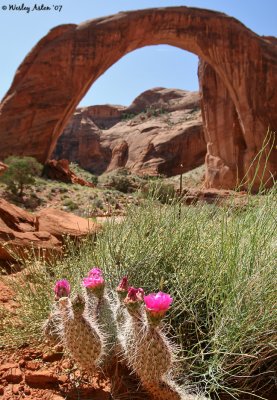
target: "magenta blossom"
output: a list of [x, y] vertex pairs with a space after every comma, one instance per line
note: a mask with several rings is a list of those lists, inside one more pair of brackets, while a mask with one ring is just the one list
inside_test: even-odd
[[95, 267], [91, 269], [88, 273], [88, 277], [97, 276], [102, 276], [103, 274], [101, 269], [97, 267]]
[[157, 292], [159, 293], [152, 293], [144, 297], [145, 307], [146, 305], [146, 310], [152, 314], [158, 314], [162, 317], [169, 308], [173, 301], [173, 300], [170, 295], [162, 292]]
[[58, 281], [57, 281], [55, 285], [54, 290], [56, 298], [57, 299], [59, 299], [63, 297], [68, 297], [70, 293], [70, 286], [69, 282], [65, 279], [63, 279]]
[[104, 286], [104, 280], [102, 276], [100, 275], [92, 275], [85, 278], [84, 277], [82, 282], [84, 287], [89, 288], [96, 288]]

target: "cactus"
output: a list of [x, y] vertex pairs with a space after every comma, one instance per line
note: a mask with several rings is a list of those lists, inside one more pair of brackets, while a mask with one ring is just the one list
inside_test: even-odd
[[[106, 357], [110, 359], [114, 356], [114, 349], [116, 344], [117, 338], [117, 332], [116, 325], [112, 308], [111, 302], [105, 290], [105, 282], [102, 275], [102, 271], [98, 268], [94, 268], [89, 272], [88, 277], [83, 279], [83, 285], [85, 288], [87, 295], [87, 299], [89, 299], [90, 303], [88, 307], [93, 313], [96, 320], [105, 338], [105, 351]], [[103, 365], [110, 360], [102, 360]], [[93, 309], [91, 308], [93, 303]]]
[[174, 347], [167, 338], [161, 326], [161, 322], [165, 314], [171, 305], [173, 300], [168, 294], [161, 292], [144, 296], [144, 290], [129, 287], [127, 277], [123, 278], [116, 289], [117, 296], [113, 296], [113, 301], [106, 292], [105, 283], [102, 272], [99, 268], [93, 268], [83, 280], [83, 296], [77, 295], [72, 302], [69, 297], [70, 287], [67, 281], [59, 281], [55, 287], [55, 302], [52, 313], [46, 323], [44, 330], [47, 335], [53, 336], [57, 333], [59, 339], [62, 338], [65, 347], [82, 369], [91, 375], [97, 370], [105, 376], [110, 378], [112, 395], [115, 396], [128, 395], [131, 400], [131, 393], [137, 393], [139, 387], [144, 399], [159, 400], [193, 400], [201, 398], [186, 393], [172, 380], [175, 352]]
[[43, 333], [46, 338], [48, 343], [52, 346], [58, 345], [61, 341], [62, 321], [59, 309], [57, 303], [55, 302], [52, 307], [52, 309], [47, 320], [44, 322], [42, 327]]
[[85, 371], [90, 375], [94, 374], [99, 361], [103, 355], [102, 352], [104, 341], [100, 331], [96, 325], [94, 326], [84, 313], [85, 305], [84, 299], [78, 294], [72, 305], [71, 301], [68, 297], [64, 297], [59, 300], [59, 305], [63, 323], [63, 330], [62, 335], [65, 347], [83, 370]]
[[142, 293], [140, 289], [130, 288], [125, 303], [129, 313], [129, 317], [126, 322], [125, 335], [126, 341], [125, 345], [126, 357], [130, 366], [136, 373], [140, 379], [144, 388], [152, 395], [154, 400], [180, 400], [184, 398], [182, 391], [170, 378], [170, 373], [173, 367], [174, 349], [160, 328], [160, 322], [172, 302], [172, 298], [168, 295], [164, 293], [152, 294], [144, 297], [146, 312], [142, 307]]
[[43, 334], [46, 336], [48, 343], [54, 346], [58, 344], [62, 341], [61, 335], [62, 329], [62, 320], [58, 304], [58, 300], [63, 297], [69, 296], [70, 292], [70, 286], [69, 282], [65, 279], [56, 282], [54, 289], [55, 296], [55, 300], [53, 306], [52, 304], [52, 309], [48, 318], [44, 323], [42, 328], [43, 330]]

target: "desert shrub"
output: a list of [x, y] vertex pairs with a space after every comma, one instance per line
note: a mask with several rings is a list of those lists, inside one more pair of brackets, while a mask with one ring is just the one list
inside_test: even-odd
[[121, 118], [122, 121], [127, 121], [133, 119], [136, 115], [137, 114], [131, 113], [122, 113]]
[[98, 209], [96, 208], [103, 209], [104, 207], [103, 200], [100, 198], [99, 197], [95, 198], [92, 202], [92, 205], [94, 209]]
[[96, 187], [98, 183], [98, 176], [93, 174], [91, 174], [90, 180], [91, 184], [92, 182]]
[[252, 196], [248, 200], [248, 205], [243, 213], [238, 213], [233, 206], [218, 207], [214, 205], [200, 204], [188, 207], [183, 206], [180, 219], [178, 204], [157, 206], [156, 202], [146, 200], [141, 207], [129, 207], [127, 215], [121, 223], [109, 222], [95, 240], [87, 239], [79, 250], [69, 244], [66, 259], [53, 263], [25, 261], [25, 271], [17, 281], [10, 279], [21, 307], [17, 311], [21, 324], [19, 328], [11, 326], [8, 320], [4, 320], [1, 342], [5, 345], [41, 339], [41, 323], [48, 315], [53, 298], [52, 290], [56, 279], [66, 278], [71, 282], [73, 293], [79, 292], [81, 279], [93, 265], [98, 265], [103, 269], [109, 286], [115, 287], [123, 275], [128, 275], [131, 285], [144, 287], [147, 293], [160, 290], [170, 293], [175, 298], [166, 322], [179, 349], [180, 381], [185, 380], [188, 386], [199, 385], [208, 397], [221, 398], [224, 394], [234, 398], [246, 398], [246, 392], [267, 397], [274, 391], [277, 353], [276, 272], [277, 249], [276, 244], [277, 226], [276, 222], [277, 186], [253, 203]]
[[89, 182], [93, 182], [96, 186], [98, 182], [98, 177], [90, 172], [82, 168], [76, 163], [72, 163], [74, 162], [70, 163], [70, 169], [78, 176]]
[[114, 189], [123, 193], [130, 193], [135, 191], [138, 187], [138, 183], [136, 182], [136, 178], [135, 176], [130, 174], [128, 170], [124, 168], [122, 168], [107, 174], [101, 176], [99, 181], [102, 186]]
[[134, 191], [134, 188], [132, 180], [128, 177], [123, 175], [120, 175], [116, 176], [112, 176], [110, 181], [109, 185], [115, 189], [124, 193], [129, 193]]
[[22, 196], [25, 189], [31, 185], [35, 184], [35, 177], [40, 175], [42, 171], [42, 165], [38, 163], [36, 159], [32, 157], [22, 157], [10, 156], [3, 161], [7, 164], [8, 168], [0, 178], [2, 182], [6, 185], [8, 190], [15, 195]]
[[62, 187], [64, 186], [60, 187], [59, 186], [58, 191], [61, 193], [67, 193], [68, 192], [68, 188], [66, 187]]
[[162, 204], [171, 203], [175, 200], [176, 196], [174, 185], [167, 183], [163, 183], [162, 181], [158, 180], [153, 180], [151, 181], [150, 181], [146, 184], [142, 185], [141, 189], [141, 193], [144, 198], [150, 198], [155, 199], [161, 202]]
[[68, 198], [70, 199], [65, 199], [63, 202], [63, 206], [67, 207], [70, 211], [74, 211], [75, 210], [79, 208], [77, 207], [79, 207], [77, 203], [75, 203], [72, 199]]

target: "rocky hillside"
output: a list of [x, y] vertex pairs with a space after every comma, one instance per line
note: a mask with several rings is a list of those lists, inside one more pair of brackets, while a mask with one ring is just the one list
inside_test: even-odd
[[136, 174], [162, 174], [170, 176], [193, 169], [203, 163], [206, 151], [206, 145], [203, 133], [198, 93], [174, 89], [155, 88], [146, 91], [137, 97], [129, 107], [107, 105], [78, 108], [59, 139], [52, 158], [59, 159], [65, 158], [72, 162], [76, 162], [82, 167], [97, 175], [122, 167], [126, 168]]

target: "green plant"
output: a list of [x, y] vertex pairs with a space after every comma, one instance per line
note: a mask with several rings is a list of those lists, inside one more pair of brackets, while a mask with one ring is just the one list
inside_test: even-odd
[[127, 214], [121, 223], [109, 222], [96, 240], [86, 239], [79, 249], [69, 243], [64, 260], [55, 262], [47, 261], [21, 260], [25, 268], [18, 278], [4, 278], [12, 287], [21, 306], [17, 311], [17, 318], [20, 322], [20, 326], [14, 326], [10, 319], [5, 319], [1, 340], [2, 345], [12, 345], [41, 340], [41, 326], [51, 310], [53, 284], [58, 279], [65, 278], [72, 282], [72, 296], [80, 291], [80, 281], [92, 264], [101, 265], [106, 277], [106, 288], [114, 288], [121, 276], [126, 274], [134, 285], [143, 287], [148, 292], [159, 290], [169, 292], [175, 301], [166, 318], [169, 332], [179, 348], [178, 357], [181, 382], [186, 382], [188, 386], [199, 385], [208, 397], [219, 398], [226, 394], [234, 398], [245, 398], [249, 394], [269, 398], [274, 392], [275, 382], [277, 337], [276, 332], [277, 319], [276, 306], [276, 261], [277, 255], [276, 238], [277, 226], [276, 222], [277, 190], [276, 185], [262, 196], [248, 196], [243, 212], [231, 203], [221, 207], [204, 204], [189, 207], [183, 206], [179, 217], [179, 204], [164, 205], [148, 200], [140, 207], [128, 207]]
[[136, 115], [137, 114], [131, 113], [122, 113], [121, 118], [122, 121], [127, 121], [133, 119]]
[[137, 189], [138, 185], [134, 176], [130, 174], [128, 170], [124, 168], [122, 168], [107, 174], [103, 175], [101, 178], [101, 183], [104, 187], [108, 187], [114, 189], [123, 193], [129, 193], [133, 192]]
[[94, 208], [98, 208], [103, 209], [104, 207], [104, 205], [102, 199], [101, 199], [97, 197], [98, 198], [96, 198], [92, 201], [92, 205]]
[[31, 185], [35, 183], [35, 177], [41, 174], [42, 170], [42, 165], [38, 163], [36, 159], [32, 157], [22, 157], [10, 156], [3, 161], [7, 164], [8, 168], [0, 178], [2, 182], [6, 184], [8, 190], [12, 193], [21, 197], [22, 197], [24, 190]]
[[141, 189], [142, 196], [145, 198], [150, 198], [155, 199], [161, 202], [162, 204], [171, 203], [176, 199], [176, 194], [175, 190], [174, 185], [167, 183], [163, 183], [162, 181], [158, 180], [152, 180], [142, 186]]
[[66, 199], [63, 201], [63, 205], [69, 209], [70, 211], [74, 211], [75, 210], [79, 208], [77, 207], [79, 207], [77, 203], [75, 203], [72, 199], [68, 198], [70, 199]]
[[[137, 289], [128, 286], [127, 277], [124, 277], [117, 288], [118, 296], [113, 291], [113, 297], [109, 296], [105, 288], [105, 282], [101, 270], [94, 267], [83, 280], [84, 295], [77, 294], [71, 301], [70, 297], [70, 283], [66, 280], [59, 280], [55, 286], [55, 301], [53, 307], [55, 312], [51, 313], [44, 327], [51, 325], [52, 329], [43, 329], [48, 337], [57, 332], [67, 350], [82, 369], [91, 376], [98, 370], [102, 369], [111, 381], [111, 396], [121, 395], [121, 387], [112, 383], [117, 379], [116, 371], [120, 369], [120, 365], [124, 364], [136, 373], [144, 389], [156, 399], [163, 400], [178, 400], [187, 399], [186, 393], [172, 381], [173, 359], [174, 348], [161, 328], [161, 321], [172, 302], [172, 298], [167, 294], [161, 292], [144, 296], [143, 288]], [[198, 396], [190, 396], [192, 400]], [[141, 306], [144, 300], [146, 306]]]

